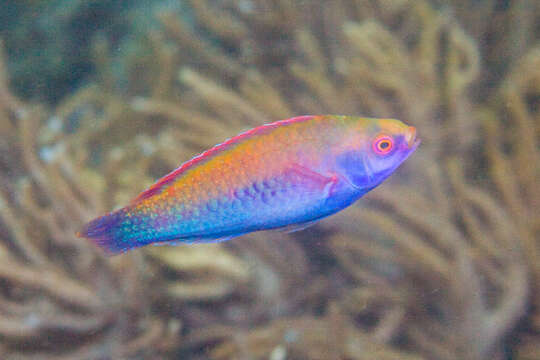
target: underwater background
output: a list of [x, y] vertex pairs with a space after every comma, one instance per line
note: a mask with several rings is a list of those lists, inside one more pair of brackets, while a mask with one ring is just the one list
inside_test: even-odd
[[[500, 359], [539, 360], [540, 352], [540, 2], [533, 0], [334, 0], [330, 1], [242, 0], [89, 0], [0, 0], [0, 359], [257, 359], [280, 360]], [[149, 247], [110, 258], [74, 234], [86, 221], [125, 204], [163, 175], [200, 152], [253, 126], [298, 115], [329, 114], [395, 117], [417, 128], [422, 144], [413, 156], [387, 181], [350, 208], [306, 230], [290, 234], [266, 232], [247, 235], [221, 244]]]

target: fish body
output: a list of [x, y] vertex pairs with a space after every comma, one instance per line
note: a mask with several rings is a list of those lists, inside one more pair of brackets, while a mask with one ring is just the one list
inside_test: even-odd
[[283, 228], [292, 231], [305, 227], [348, 206], [388, 177], [418, 146], [415, 129], [397, 120], [323, 115], [319, 116], [302, 116], [261, 126], [234, 137], [192, 159], [158, 181], [125, 207], [88, 223], [77, 235], [92, 240], [111, 255], [149, 244], [214, 242], [256, 231]]

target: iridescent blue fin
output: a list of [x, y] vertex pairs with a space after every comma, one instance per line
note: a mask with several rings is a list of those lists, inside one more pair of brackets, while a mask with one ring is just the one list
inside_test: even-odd
[[93, 220], [86, 224], [77, 234], [77, 236], [89, 239], [105, 251], [106, 255], [114, 255], [119, 254], [136, 247], [144, 245], [133, 242], [125, 237], [126, 233], [122, 231], [121, 226], [124, 216], [124, 212], [120, 210], [108, 214]]

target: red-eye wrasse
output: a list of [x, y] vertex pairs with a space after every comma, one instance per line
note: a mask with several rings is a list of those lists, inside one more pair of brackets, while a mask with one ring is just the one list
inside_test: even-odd
[[123, 208], [91, 221], [77, 234], [93, 241], [111, 255], [149, 244], [214, 242], [256, 231], [283, 228], [292, 231], [303, 228], [348, 206], [386, 179], [419, 145], [415, 128], [395, 119], [379, 119], [345, 116], [322, 115], [318, 116], [303, 116], [263, 125], [232, 138], [192, 159], [161, 179]]

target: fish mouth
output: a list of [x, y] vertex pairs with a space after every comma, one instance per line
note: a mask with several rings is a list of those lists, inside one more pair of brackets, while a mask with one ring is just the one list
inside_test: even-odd
[[405, 139], [408, 145], [409, 149], [413, 150], [416, 149], [421, 142], [421, 140], [417, 137], [416, 132], [416, 128], [412, 126], [410, 126], [409, 125], [407, 134], [405, 135]]

